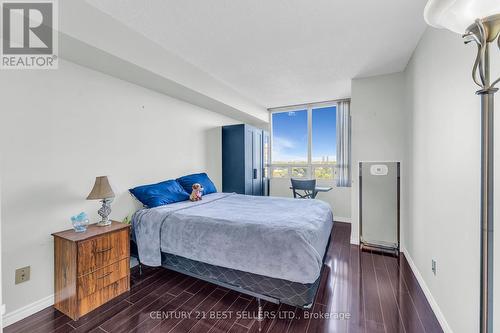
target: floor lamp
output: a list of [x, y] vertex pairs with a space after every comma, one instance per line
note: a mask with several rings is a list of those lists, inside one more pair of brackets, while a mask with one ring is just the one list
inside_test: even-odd
[[481, 262], [480, 293], [480, 333], [493, 333], [493, 204], [493, 171], [494, 153], [493, 149], [494, 133], [493, 115], [494, 111], [494, 95], [499, 89], [494, 87], [500, 80], [500, 78], [493, 78], [489, 76], [497, 73], [490, 73], [490, 45], [500, 48], [500, 0], [429, 0], [424, 11], [425, 20], [429, 25], [440, 28], [445, 28], [462, 35], [466, 44], [473, 42], [477, 44], [477, 54], [472, 71], [472, 77], [474, 81], [481, 89], [476, 92], [481, 98], [481, 224], [480, 258]]

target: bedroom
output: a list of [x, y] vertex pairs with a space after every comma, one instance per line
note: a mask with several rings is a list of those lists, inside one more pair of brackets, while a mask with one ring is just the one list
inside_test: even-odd
[[[49, 12], [35, 7], [33, 23], [14, 15], [34, 1], [2, 1], [2, 43], [3, 60], [9, 48], [6, 40], [24, 37], [43, 44], [51, 35], [52, 69], [45, 55], [35, 69], [22, 67], [25, 62], [3, 62], [0, 71], [2, 106], [0, 113], [1, 284], [2, 326], [5, 332], [95, 331], [100, 332], [196, 331], [339, 332], [491, 332], [500, 330], [500, 287], [490, 288], [488, 307], [481, 304], [481, 190], [481, 99], [471, 75], [477, 50], [474, 42], [465, 45], [461, 35], [450, 30], [449, 13], [434, 2], [384, 0], [376, 3], [328, 1], [153, 1], [143, 4], [135, 1], [81, 0], [68, 2], [52, 1]], [[399, 193], [371, 195], [359, 170], [361, 164], [396, 168], [399, 161]], [[393, 255], [359, 243], [377, 212], [395, 221]], [[450, 0], [458, 9], [478, 7], [479, 14], [468, 21], [500, 13], [495, 1]], [[136, 188], [173, 180], [151, 191], [169, 192], [143, 211]], [[313, 199], [293, 199], [292, 179], [315, 180]], [[89, 226], [85, 232], [73, 232], [71, 218], [84, 211], [92, 224], [109, 217], [113, 226]], [[490, 42], [491, 83], [500, 75], [500, 55], [495, 39]], [[71, 260], [80, 268], [85, 245], [90, 243], [93, 258], [85, 272], [66, 271]], [[124, 290], [77, 311], [109, 284]], [[290, 284], [300, 292], [276, 294], [265, 289], [266, 283], [284, 288]], [[193, 183], [202, 184], [201, 201], [189, 201]], [[50, 29], [38, 31], [37, 14], [51, 18]], [[498, 244], [488, 253], [496, 269], [500, 257]], [[388, 197], [392, 208], [377, 210], [379, 199]], [[112, 211], [100, 217], [101, 199]], [[30, 60], [15, 50], [8, 59]], [[60, 289], [61, 275], [74, 285]], [[70, 312], [59, 305], [61, 297], [71, 305]], [[253, 286], [243, 277], [263, 279]], [[497, 194], [488, 207], [499, 207]], [[227, 278], [213, 275], [220, 267]], [[127, 240], [110, 236], [121, 232]], [[28, 30], [15, 29], [17, 21]], [[131, 269], [123, 266], [131, 256]], [[483, 318], [494, 319], [480, 327]], [[499, 281], [497, 273], [488, 285]], [[60, 249], [62, 243], [74, 250]], [[130, 243], [127, 229], [133, 229]], [[371, 200], [376, 206], [363, 206]]]

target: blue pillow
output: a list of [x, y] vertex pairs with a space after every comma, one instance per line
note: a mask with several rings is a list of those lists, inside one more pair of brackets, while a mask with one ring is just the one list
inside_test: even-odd
[[203, 194], [217, 193], [217, 189], [206, 173], [199, 173], [197, 174], [193, 174], [184, 176], [176, 179], [179, 184], [183, 187], [186, 192], [191, 193], [193, 184], [198, 183], [203, 187]]
[[180, 185], [176, 180], [168, 180], [155, 184], [145, 185], [129, 189], [130, 193], [140, 201], [145, 207], [151, 208], [176, 202], [188, 200], [189, 199], [189, 195]]

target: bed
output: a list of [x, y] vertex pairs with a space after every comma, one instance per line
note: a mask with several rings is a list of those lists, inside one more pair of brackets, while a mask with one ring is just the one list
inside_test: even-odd
[[214, 193], [203, 196], [203, 200], [195, 202], [184, 201], [153, 208], [139, 210], [132, 218], [132, 238], [136, 246], [140, 263], [149, 266], [160, 266], [205, 280], [258, 298], [277, 303], [283, 303], [303, 308], [311, 308], [318, 287], [324, 260], [330, 240], [330, 235], [333, 224], [333, 215], [328, 204], [318, 200], [297, 200], [285, 198], [251, 196], [232, 193]]

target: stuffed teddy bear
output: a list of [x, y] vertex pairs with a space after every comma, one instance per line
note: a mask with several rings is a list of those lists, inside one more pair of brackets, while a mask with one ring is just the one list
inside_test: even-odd
[[202, 200], [202, 193], [203, 189], [201, 185], [198, 183], [196, 183], [192, 185], [192, 192], [189, 199], [192, 201], [197, 201]]

